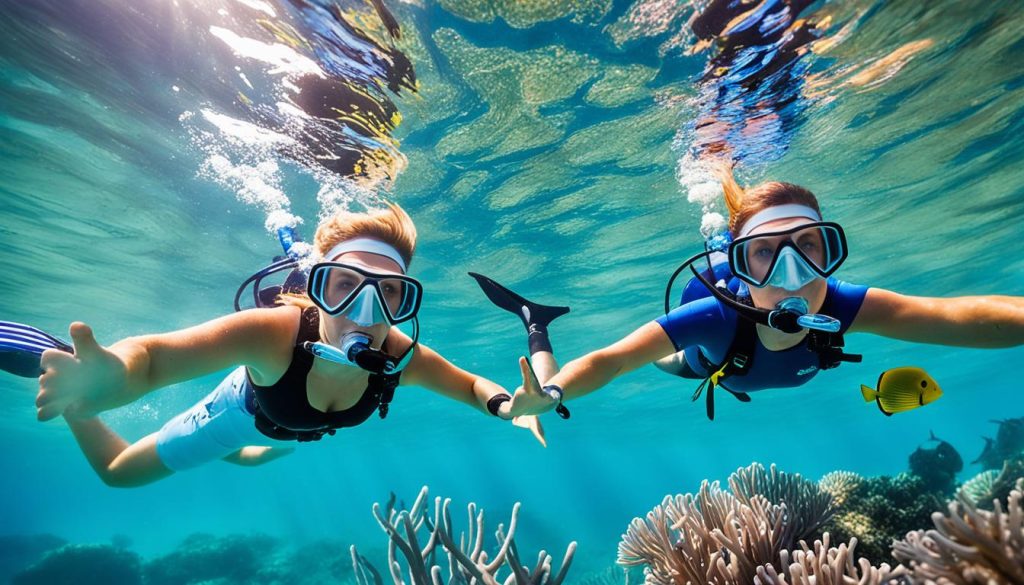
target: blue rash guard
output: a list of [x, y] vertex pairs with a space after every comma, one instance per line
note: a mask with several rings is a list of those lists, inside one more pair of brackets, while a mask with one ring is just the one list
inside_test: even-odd
[[[656, 320], [672, 341], [678, 351], [685, 351], [686, 362], [692, 370], [703, 377], [710, 375], [701, 364], [697, 352], [701, 352], [712, 363], [721, 364], [732, 343], [737, 327], [738, 313], [724, 305], [712, 295], [683, 304]], [[729, 389], [739, 392], [748, 392], [772, 388], [794, 387], [807, 383], [819, 370], [817, 353], [808, 350], [806, 338], [792, 348], [776, 351], [767, 350], [757, 337], [751, 369], [744, 375], [729, 376], [724, 382]], [[840, 333], [845, 333], [858, 313], [869, 287], [847, 283], [830, 276], [827, 280], [827, 293], [823, 312], [839, 320], [841, 324]]]

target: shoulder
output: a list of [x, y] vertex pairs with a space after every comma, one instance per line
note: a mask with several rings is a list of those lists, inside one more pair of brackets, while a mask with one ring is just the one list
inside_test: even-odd
[[655, 320], [662, 328], [672, 341], [678, 350], [703, 342], [705, 337], [727, 333], [731, 334], [735, 326], [737, 315], [734, 311], [726, 308], [715, 297], [707, 297], [691, 301], [680, 306]]
[[275, 372], [290, 363], [293, 348], [299, 331], [302, 314], [302, 309], [294, 306], [280, 306], [282, 307], [250, 309], [226, 316], [222, 322], [227, 332], [228, 341], [237, 347], [246, 357], [244, 363], [257, 372], [271, 371]]

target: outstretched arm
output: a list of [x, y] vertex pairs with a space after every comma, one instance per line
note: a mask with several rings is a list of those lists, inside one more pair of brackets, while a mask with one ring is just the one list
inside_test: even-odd
[[1007, 296], [979, 296], [943, 298], [909, 296], [878, 288], [869, 288], [850, 332], [866, 332], [898, 339], [916, 342], [982, 348], [1010, 347], [1024, 344], [1024, 298]]
[[447, 397], [471, 406], [487, 414], [487, 403], [494, 395], [507, 393], [500, 385], [459, 368], [425, 345], [419, 344], [401, 379], [402, 384], [419, 385]]
[[[621, 340], [605, 348], [593, 352], [568, 363], [556, 374], [543, 384], [561, 387], [563, 400], [578, 397], [600, 388], [619, 376], [674, 352], [674, 345], [660, 325], [653, 321], [641, 327]], [[511, 407], [511, 412], [516, 415], [540, 414], [555, 407], [556, 401], [545, 393], [540, 391], [538, 382], [530, 376], [523, 357], [519, 362], [523, 370], [524, 386], [516, 390]]]
[[275, 309], [260, 309], [231, 314], [194, 327], [169, 333], [128, 338], [105, 348], [99, 344], [88, 326], [82, 323], [73, 323], [70, 330], [74, 345], [74, 355], [51, 349], [43, 353], [40, 364], [44, 371], [39, 380], [40, 390], [36, 401], [38, 419], [47, 420], [62, 414], [70, 405], [77, 417], [92, 414], [130, 403], [151, 390], [218, 371], [233, 365], [248, 365], [257, 377], [264, 371], [285, 371], [298, 322], [296, 307], [282, 307]]

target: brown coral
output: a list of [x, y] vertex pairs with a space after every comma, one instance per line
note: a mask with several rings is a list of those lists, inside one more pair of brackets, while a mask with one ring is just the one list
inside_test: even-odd
[[1019, 481], [1009, 496], [1005, 510], [1001, 502], [996, 501], [992, 512], [978, 509], [971, 501], [962, 496], [950, 503], [947, 514], [937, 513], [933, 515], [934, 530], [908, 532], [905, 540], [894, 543], [893, 556], [909, 567], [913, 581], [929, 585], [1024, 584], [1024, 511], [1021, 504], [1024, 482]]

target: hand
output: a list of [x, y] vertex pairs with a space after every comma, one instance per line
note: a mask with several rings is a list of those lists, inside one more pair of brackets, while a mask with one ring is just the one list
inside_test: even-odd
[[543, 427], [537, 416], [527, 416], [525, 415], [512, 418], [512, 423], [516, 426], [522, 428], [529, 429], [541, 445], [546, 448], [547, 444]]
[[76, 322], [71, 324], [69, 331], [73, 342], [74, 355], [55, 349], [49, 349], [43, 352], [40, 363], [43, 373], [39, 379], [39, 391], [36, 401], [38, 421], [46, 421], [65, 413], [76, 416], [86, 416], [98, 412], [98, 395], [105, 390], [124, 387], [127, 376], [123, 362], [112, 352], [104, 348], [97, 343], [90, 328], [84, 323]]
[[510, 415], [514, 417], [526, 415], [538, 415], [553, 409], [559, 402], [543, 391], [541, 386], [528, 361], [525, 357], [520, 357], [519, 362], [523, 380], [523, 385], [516, 389], [508, 405]]

